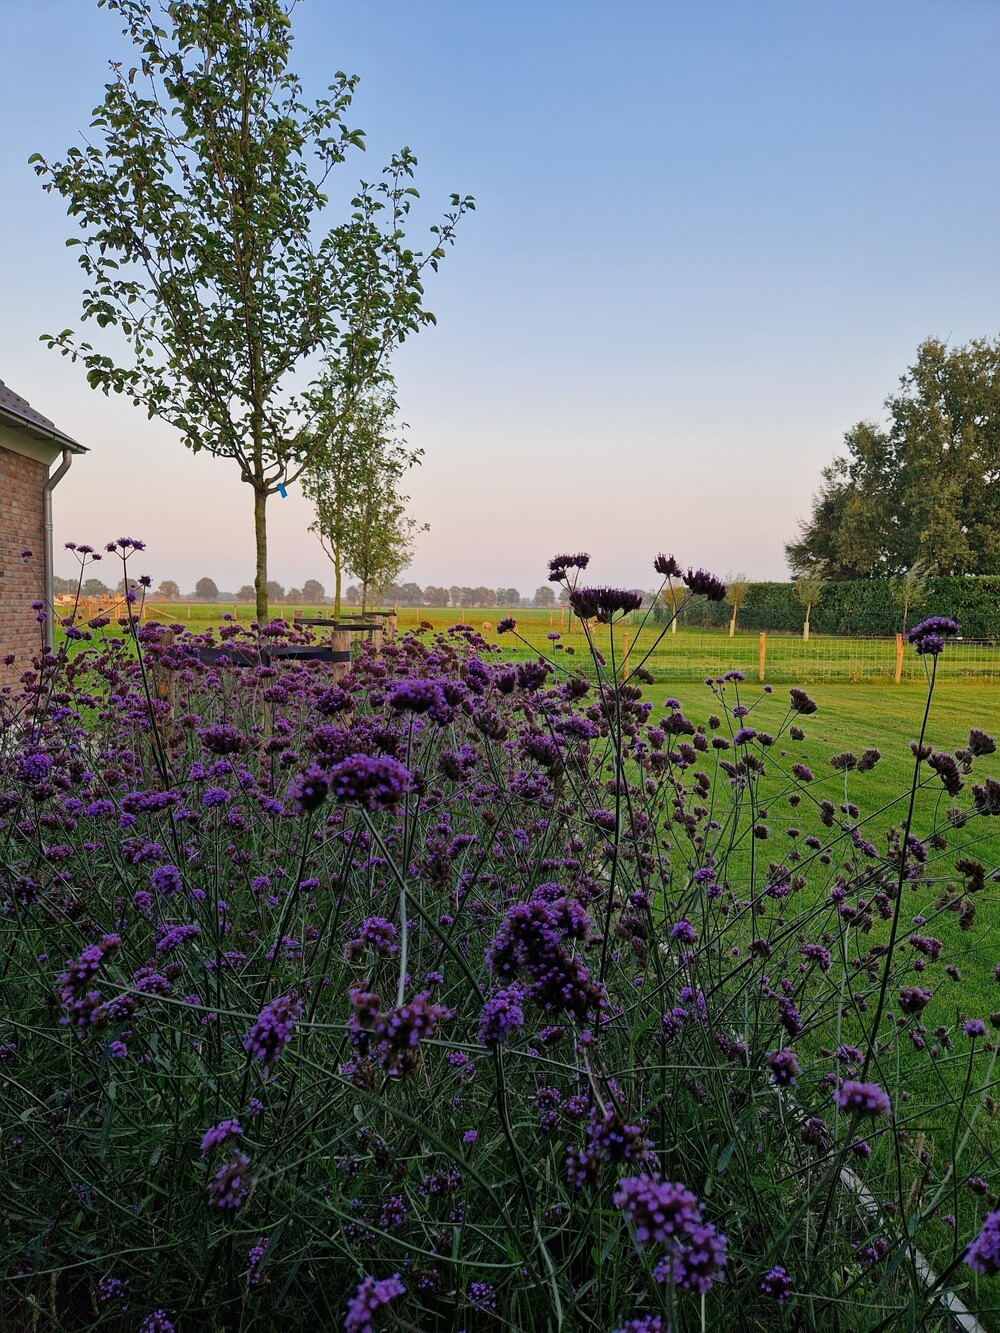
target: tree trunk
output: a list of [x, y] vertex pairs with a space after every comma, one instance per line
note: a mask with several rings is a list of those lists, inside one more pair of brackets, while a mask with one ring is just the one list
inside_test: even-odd
[[261, 626], [267, 623], [269, 616], [267, 585], [267, 554], [266, 511], [267, 491], [264, 487], [254, 485], [254, 524], [256, 559], [255, 579], [254, 584], [256, 596], [256, 618]]
[[803, 629], [803, 637], [804, 641], [808, 641], [810, 632], [809, 623], [809, 616], [811, 607], [807, 606], [805, 619]]
[[339, 620], [341, 615], [341, 593], [342, 575], [341, 566], [339, 558], [335, 558], [334, 562], [335, 574], [334, 617], [335, 619]]
[[730, 638], [734, 637], [735, 633], [737, 617], [737, 612], [738, 608], [734, 604], [729, 627], [729, 636]]

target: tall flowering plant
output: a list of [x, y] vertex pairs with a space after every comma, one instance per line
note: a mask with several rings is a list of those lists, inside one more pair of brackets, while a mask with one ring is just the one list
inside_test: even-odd
[[[940, 1289], [997, 1273], [991, 1093], [996, 1018], [965, 1008], [959, 968], [965, 937], [994, 880], [979, 857], [1000, 808], [1000, 782], [979, 772], [996, 747], [979, 728], [954, 753], [932, 747], [929, 711], [913, 748], [910, 786], [887, 803], [867, 790], [881, 755], [872, 747], [819, 760], [806, 730], [819, 705], [798, 687], [784, 701], [733, 672], [709, 679], [702, 704], [661, 697], [643, 660], [623, 661], [617, 627], [642, 604], [631, 590], [581, 585], [586, 554], [551, 562], [590, 638], [590, 661], [509, 650], [518, 626], [504, 621], [496, 644], [464, 625], [361, 652], [342, 682], [321, 664], [237, 652], [297, 637], [289, 625], [224, 625], [213, 638], [154, 623], [78, 624], [72, 651], [38, 658], [0, 699], [0, 900], [4, 930], [0, 1121], [7, 1188], [1, 1322], [21, 1328], [40, 1310], [53, 1328], [283, 1327], [652, 1330], [718, 1327], [882, 1327], [933, 1313]], [[957, 626], [937, 616], [910, 632], [933, 685], [937, 659]], [[654, 568], [694, 596], [723, 597], [720, 581], [659, 555]], [[915, 1256], [922, 1248], [939, 1267], [937, 1289]], [[200, 647], [233, 649], [205, 666]], [[609, 655], [589, 631], [609, 626]], [[127, 563], [141, 544], [115, 547]]]

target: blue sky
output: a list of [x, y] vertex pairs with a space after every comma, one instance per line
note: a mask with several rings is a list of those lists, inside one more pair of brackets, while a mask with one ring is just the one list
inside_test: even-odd
[[[431, 222], [452, 191], [476, 195], [477, 207], [426, 295], [439, 321], [400, 350], [395, 368], [409, 441], [426, 452], [410, 483], [413, 516], [430, 524], [406, 577], [424, 583], [513, 585], [530, 595], [557, 549], [589, 549], [597, 579], [646, 587], [659, 549], [717, 571], [783, 578], [783, 548], [848, 427], [875, 416], [926, 335], [958, 342], [998, 333], [1000, 6], [975, 0], [816, 4], [763, 0], [512, 0], [491, 7], [458, 0], [345, 5], [338, 0], [304, 0], [295, 11], [293, 65], [316, 96], [339, 68], [362, 76], [351, 121], [367, 131], [369, 150], [339, 169], [344, 183], [376, 176], [394, 148], [408, 143], [419, 157], [420, 222]], [[203, 573], [232, 588], [252, 577], [250, 494], [229, 462], [190, 456], [170, 429], [85, 387], [83, 372], [36, 341], [42, 331], [79, 326], [80, 273], [64, 241], [73, 231], [60, 199], [43, 194], [25, 159], [35, 150], [57, 158], [78, 141], [103, 90], [109, 57], [127, 57], [118, 21], [89, 0], [1, 0], [9, 62], [0, 91], [0, 242], [5, 261], [0, 377], [91, 449], [57, 491], [57, 540], [103, 541], [126, 532], [146, 539], [148, 572], [191, 586]], [[271, 504], [271, 575], [287, 585], [329, 576], [299, 495]]]

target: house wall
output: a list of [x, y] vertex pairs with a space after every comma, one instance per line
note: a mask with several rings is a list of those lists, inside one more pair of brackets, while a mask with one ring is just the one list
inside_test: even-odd
[[[44, 545], [42, 489], [48, 477], [48, 465], [37, 459], [4, 447], [0, 435], [0, 685], [15, 683], [41, 646], [41, 630], [30, 603], [42, 597], [44, 561]], [[33, 559], [27, 565], [21, 561], [21, 552], [24, 548], [33, 551]], [[16, 660], [13, 665], [4, 664], [3, 658], [14, 653]]]

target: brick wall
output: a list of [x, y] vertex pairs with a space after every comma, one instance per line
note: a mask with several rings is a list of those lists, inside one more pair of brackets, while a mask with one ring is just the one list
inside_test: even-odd
[[[41, 631], [30, 603], [42, 596], [44, 560], [42, 490], [48, 476], [48, 469], [43, 463], [0, 447], [0, 685], [14, 683], [41, 646]], [[22, 564], [21, 553], [24, 548], [33, 551], [33, 558], [28, 565]], [[13, 666], [5, 665], [2, 658], [12, 653], [17, 658]]]

